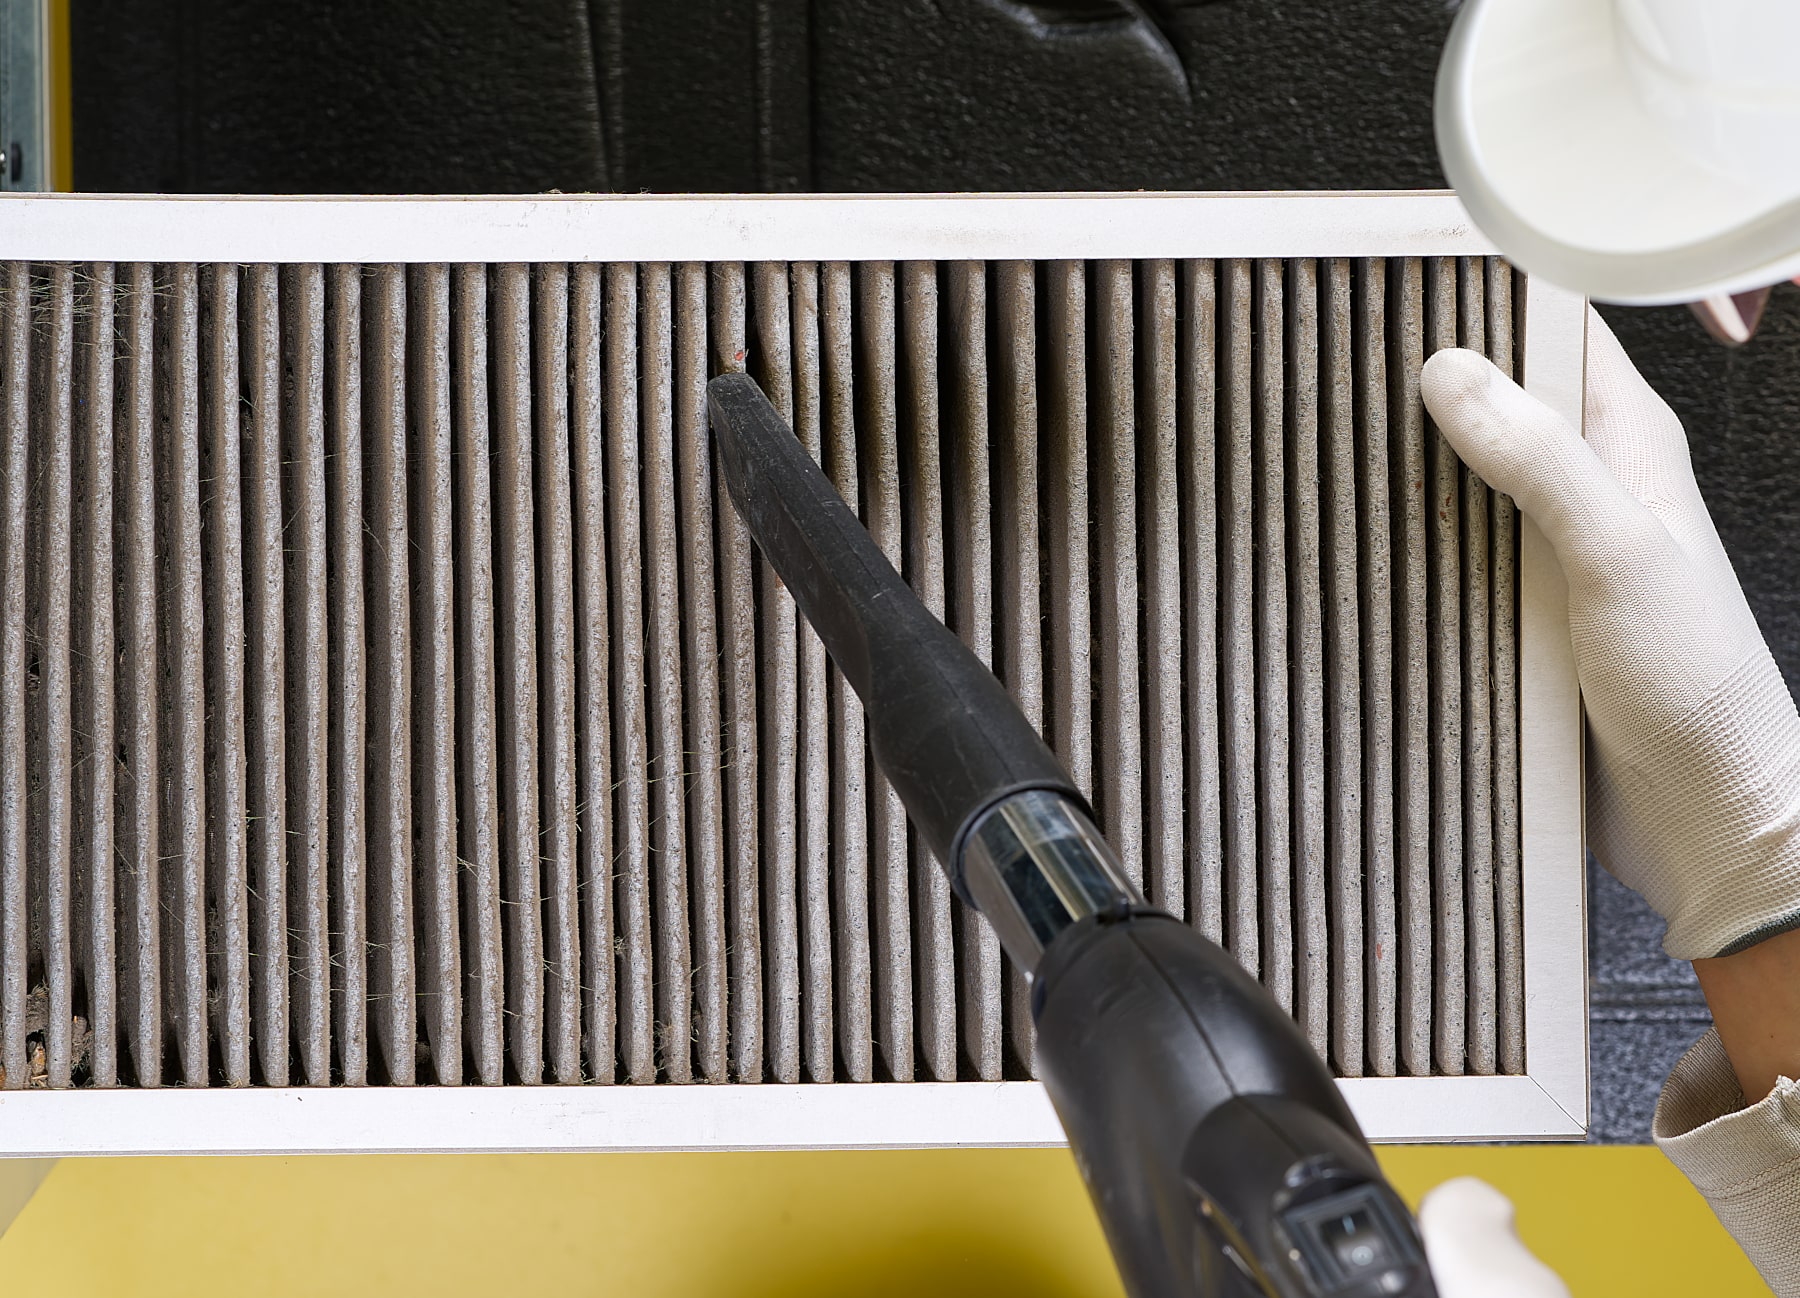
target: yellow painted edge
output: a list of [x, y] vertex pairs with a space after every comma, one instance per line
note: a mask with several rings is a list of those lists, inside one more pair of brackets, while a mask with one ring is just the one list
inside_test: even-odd
[[50, 189], [57, 191], [73, 191], [72, 69], [69, 0], [48, 0], [49, 68], [48, 98], [51, 144]]

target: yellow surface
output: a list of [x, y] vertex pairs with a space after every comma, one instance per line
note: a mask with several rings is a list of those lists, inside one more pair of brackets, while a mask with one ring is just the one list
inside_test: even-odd
[[[0, 1245], [0, 1273], [56, 1294], [287, 1298], [299, 1295], [565, 1296], [833, 1298], [837, 1296], [965, 1298], [1112, 1296], [1120, 1292], [1099, 1233], [1066, 1150], [879, 1152], [875, 1153], [373, 1157], [62, 1161]], [[1409, 1198], [1456, 1174], [1482, 1175], [1518, 1201], [1524, 1237], [1569, 1280], [1574, 1294], [1730, 1298], [1768, 1293], [1701, 1201], [1655, 1149], [1582, 1147], [1407, 1147], [1381, 1151], [1390, 1173]]]
[[73, 189], [72, 122], [72, 86], [70, 52], [69, 0], [49, 0], [49, 93], [51, 136], [51, 162], [49, 186], [52, 190], [65, 192]]

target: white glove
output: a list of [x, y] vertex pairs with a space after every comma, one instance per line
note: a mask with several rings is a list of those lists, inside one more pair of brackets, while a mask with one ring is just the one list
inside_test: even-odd
[[1527, 1249], [1516, 1234], [1513, 1205], [1502, 1193], [1477, 1178], [1465, 1177], [1443, 1183], [1424, 1198], [1419, 1215], [1420, 1228], [1439, 1298], [1569, 1298], [1569, 1291], [1561, 1279]]
[[1680, 422], [1637, 372], [1599, 315], [1589, 312], [1584, 442], [1576, 430], [1474, 352], [1455, 349], [1434, 354], [1422, 371], [1423, 400], [1447, 439], [1485, 481], [1511, 496], [1553, 544], [1567, 579], [1570, 630], [1590, 731], [1587, 791], [1589, 842], [1602, 865], [1645, 897], [1668, 922], [1663, 946], [1670, 956], [1688, 960], [1731, 953], [1800, 924], [1800, 717], [1753, 618], [1698, 490]]

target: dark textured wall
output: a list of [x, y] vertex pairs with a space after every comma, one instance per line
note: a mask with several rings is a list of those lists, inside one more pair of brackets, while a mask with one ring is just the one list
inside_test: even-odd
[[[1409, 188], [1442, 186], [1430, 133], [1431, 80], [1452, 9], [1440, 0], [933, 0], [510, 0], [504, 2], [295, 0], [279, 7], [237, 0], [73, 0], [77, 187], [182, 192], [435, 192], [1225, 188]], [[1800, 607], [1790, 594], [1800, 535], [1800, 291], [1779, 291], [1753, 345], [1733, 352], [1710, 343], [1682, 310], [1606, 312], [1627, 348], [1687, 423], [1701, 485], [1790, 684], [1800, 683]], [[1591, 889], [1597, 1138], [1643, 1140], [1660, 1071], [1706, 1021], [1690, 972], [1657, 952], [1660, 923], [1631, 895], [1599, 876]]]

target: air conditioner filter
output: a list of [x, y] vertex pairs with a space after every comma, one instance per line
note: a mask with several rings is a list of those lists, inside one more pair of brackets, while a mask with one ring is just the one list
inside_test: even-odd
[[998, 673], [1068, 766], [1145, 895], [1225, 944], [1295, 1015], [1377, 1136], [1578, 1134], [1586, 1119], [1581, 1039], [1578, 722], [1557, 573], [1538, 534], [1452, 455], [1418, 401], [1419, 365], [1438, 347], [1472, 346], [1552, 400], [1580, 393], [1581, 306], [1490, 256], [1446, 197], [286, 201], [0, 199], [0, 452], [0, 1067], [0, 1148], [11, 1151], [935, 1143], [1056, 1139], [1033, 1069], [1028, 990], [980, 919], [955, 899], [868, 756], [860, 710], [716, 484], [703, 387], [723, 369], [754, 374], [914, 588]]

